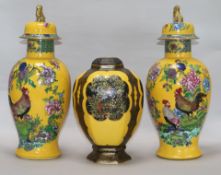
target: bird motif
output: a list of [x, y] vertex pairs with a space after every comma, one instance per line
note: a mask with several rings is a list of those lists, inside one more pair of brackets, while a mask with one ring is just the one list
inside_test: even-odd
[[14, 103], [12, 101], [10, 96], [7, 97], [9, 97], [9, 101], [12, 112], [14, 117], [19, 117], [20, 119], [24, 119], [23, 118], [29, 111], [31, 106], [31, 102], [29, 97], [29, 93], [27, 88], [24, 87], [20, 90], [22, 91], [22, 95], [18, 101]]
[[202, 93], [198, 93], [195, 97], [193, 101], [190, 101], [186, 99], [186, 98], [182, 96], [182, 88], [180, 88], [175, 91], [175, 97], [176, 105], [175, 103], [176, 108], [185, 113], [188, 115], [197, 110], [204, 97], [206, 97], [206, 94]]
[[97, 109], [100, 114], [103, 110], [103, 107], [102, 100], [99, 99], [98, 103], [97, 104]]
[[179, 126], [180, 124], [180, 119], [172, 112], [170, 108], [170, 104], [168, 100], [163, 100], [162, 102], [164, 105], [163, 110], [163, 114], [166, 121], [170, 124], [175, 127], [176, 130]]

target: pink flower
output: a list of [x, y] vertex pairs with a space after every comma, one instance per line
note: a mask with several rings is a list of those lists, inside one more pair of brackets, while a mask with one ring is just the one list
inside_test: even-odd
[[48, 27], [49, 23], [45, 22], [44, 25], [46, 27]]
[[182, 79], [181, 83], [186, 89], [187, 90], [193, 92], [195, 89], [199, 84], [201, 82], [200, 79], [196, 74], [194, 70], [192, 70]]
[[53, 69], [44, 65], [40, 66], [43, 68], [43, 71], [41, 71], [39, 79], [39, 83], [45, 85], [49, 85], [54, 82], [56, 81], [56, 75]]
[[54, 100], [49, 102], [48, 103], [45, 107], [45, 109], [49, 115], [55, 114], [59, 114], [61, 111], [62, 110], [60, 102], [58, 100]]
[[159, 64], [154, 64], [150, 70], [149, 75], [150, 80], [151, 80], [155, 81], [158, 76], [160, 73], [160, 69], [158, 65]]
[[60, 69], [59, 63], [55, 60], [51, 60], [50, 63], [52, 65], [57, 69]]

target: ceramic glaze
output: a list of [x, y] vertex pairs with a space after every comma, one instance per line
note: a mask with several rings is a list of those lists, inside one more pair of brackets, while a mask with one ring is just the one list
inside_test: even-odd
[[116, 164], [130, 159], [130, 156], [125, 151], [125, 146], [135, 129], [138, 125], [141, 117], [143, 105], [143, 94], [141, 82], [139, 78], [129, 70], [124, 68], [122, 62], [117, 58], [98, 58], [93, 61], [91, 69], [82, 74], [76, 79], [73, 91], [73, 96], [74, 108], [76, 115], [85, 134], [93, 145], [93, 152], [88, 155], [88, 159], [98, 163], [109, 164]]
[[[54, 24], [42, 22], [35, 22], [30, 25], [30, 22], [26, 26], [25, 33], [22, 37], [28, 39], [27, 43], [27, 56], [16, 63], [11, 72], [9, 80], [8, 91], [9, 101], [12, 113], [19, 136], [19, 145], [16, 154], [18, 157], [30, 159], [49, 159], [57, 157], [61, 154], [58, 144], [58, 136], [59, 134], [68, 110], [70, 97], [70, 80], [69, 73], [65, 65], [54, 56], [54, 41], [56, 34], [56, 29]], [[48, 25], [50, 29], [47, 30]]]
[[191, 159], [199, 157], [202, 153], [198, 145], [199, 135], [201, 130], [207, 113], [211, 95], [210, 78], [207, 68], [198, 60], [192, 57], [191, 50], [191, 39], [195, 39], [197, 38], [194, 33], [194, 28], [191, 24], [183, 22], [183, 18], [180, 14], [180, 9], [177, 5], [174, 9], [174, 23], [165, 25], [163, 29], [163, 33], [160, 39], [165, 40], [165, 57], [153, 65], [150, 69], [148, 74], [146, 88], [148, 105], [156, 127], [159, 133], [160, 141], [160, 146], [157, 152], [157, 155], [163, 158], [172, 159]]

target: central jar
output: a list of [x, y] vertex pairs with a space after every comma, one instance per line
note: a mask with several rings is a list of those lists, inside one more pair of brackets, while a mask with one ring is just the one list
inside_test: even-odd
[[93, 151], [88, 155], [88, 159], [98, 163], [109, 164], [116, 164], [130, 159], [130, 156], [125, 152], [126, 144], [140, 121], [143, 107], [143, 93], [141, 81], [137, 76], [127, 69], [124, 68], [122, 61], [118, 58], [97, 58], [92, 63], [91, 69], [82, 74], [76, 79], [73, 91], [73, 95], [74, 109], [84, 133], [91, 142], [93, 146]]

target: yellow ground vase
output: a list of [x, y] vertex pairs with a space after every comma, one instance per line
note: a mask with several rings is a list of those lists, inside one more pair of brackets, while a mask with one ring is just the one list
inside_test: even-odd
[[165, 40], [165, 57], [151, 67], [148, 74], [146, 88], [148, 105], [155, 125], [159, 133], [160, 141], [160, 146], [157, 152], [157, 156], [168, 159], [180, 159], [178, 160], [193, 159], [202, 156], [202, 153], [198, 145], [199, 137], [208, 109], [210, 103], [211, 91], [211, 80], [207, 69], [199, 60], [192, 58], [191, 47], [191, 40], [199, 38], [195, 34], [194, 26], [191, 24], [183, 21], [183, 16], [181, 15], [179, 6], [174, 6], [173, 17], [174, 19], [173, 23], [167, 24], [163, 27], [162, 35], [159, 40]]
[[70, 94], [70, 78], [69, 73], [65, 65], [59, 60], [54, 57], [54, 40], [58, 38], [56, 31], [56, 26], [52, 23], [47, 23], [43, 14], [42, 6], [38, 4], [36, 14], [36, 22], [31, 22], [26, 24], [24, 34], [22, 38], [27, 39], [27, 53], [26, 57], [17, 62], [10, 73], [8, 92], [9, 100], [12, 113], [15, 122], [19, 137], [19, 145], [16, 154], [19, 157], [29, 159], [51, 159], [60, 156], [61, 152], [58, 145], [58, 137], [69, 108]]

